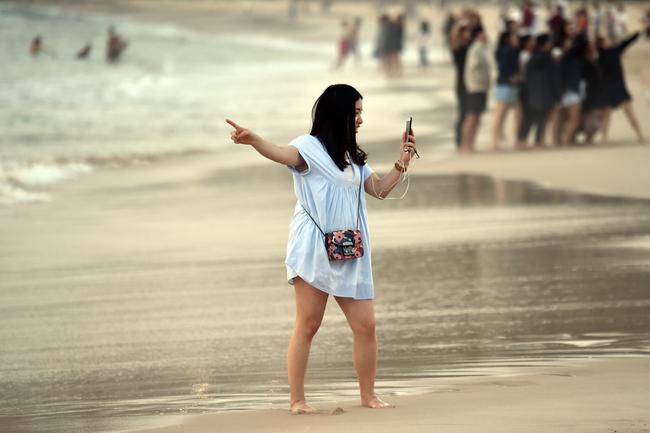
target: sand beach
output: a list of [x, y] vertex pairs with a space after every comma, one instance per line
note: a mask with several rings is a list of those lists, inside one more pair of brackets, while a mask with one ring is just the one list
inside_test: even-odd
[[[2, 166], [13, 187], [36, 199], [0, 206], [0, 430], [13, 433], [78, 431], [89, 432], [463, 432], [642, 432], [650, 429], [650, 222], [650, 145], [638, 145], [622, 113], [614, 113], [610, 144], [514, 152], [509, 144], [502, 152], [488, 152], [490, 112], [486, 113], [476, 155], [457, 155], [453, 150], [453, 71], [441, 48], [430, 70], [417, 69], [415, 49], [406, 52], [404, 77], [391, 81], [379, 74], [371, 56], [377, 12], [374, 3], [337, 1], [328, 16], [313, 3], [291, 23], [283, 1], [138, 1], [30, 3], [19, 7], [48, 8], [103, 24], [113, 21], [139, 35], [165, 35], [188, 54], [157, 62], [143, 56], [134, 39], [132, 59], [145, 65], [132, 74], [127, 55], [118, 72], [143, 88], [120, 87], [120, 95], [137, 108], [118, 118], [123, 131], [134, 127], [127, 120], [158, 116], [145, 128], [155, 135], [138, 137], [136, 152], [128, 133], [91, 142], [104, 145], [102, 152], [86, 157], [87, 147], [65, 158], [53, 153], [49, 161], [82, 164], [89, 169], [58, 183], [18, 182], [17, 170]], [[229, 144], [225, 115], [281, 143], [308, 132], [310, 105], [325, 85], [333, 82], [350, 82], [364, 95], [364, 124], [358, 137], [374, 170], [380, 173], [393, 165], [405, 117], [413, 115], [421, 158], [413, 163], [408, 194], [404, 199], [369, 203], [377, 300], [376, 309], [380, 345], [378, 391], [398, 407], [377, 412], [359, 407], [350, 353], [351, 335], [335, 303], [331, 302], [313, 348], [306, 390], [321, 415], [292, 417], [287, 410], [286, 345], [293, 325], [293, 296], [285, 278], [284, 259], [288, 225], [296, 202], [288, 169], [270, 163], [246, 147]], [[363, 63], [332, 72], [339, 19], [352, 13], [365, 16]], [[634, 45], [624, 59], [638, 117], [650, 137], [647, 71], [650, 44], [644, 40]], [[224, 69], [189, 69], [207, 46], [223, 42], [227, 55], [254, 46], [255, 59], [215, 60]], [[436, 7], [422, 10], [439, 30], [443, 16]], [[495, 8], [484, 6], [485, 20], [496, 19]], [[160, 111], [146, 111], [142, 102], [162, 104]], [[31, 154], [19, 167], [39, 165]], [[206, 83], [204, 100], [200, 89], [186, 80]], [[109, 118], [87, 120], [100, 128]], [[299, 90], [282, 99], [293, 83]], [[630, 8], [630, 22], [641, 12]], [[243, 75], [228, 81], [228, 71]], [[194, 98], [183, 99], [183, 88]], [[210, 81], [221, 73], [225, 81]], [[195, 126], [208, 121], [205, 131]]]

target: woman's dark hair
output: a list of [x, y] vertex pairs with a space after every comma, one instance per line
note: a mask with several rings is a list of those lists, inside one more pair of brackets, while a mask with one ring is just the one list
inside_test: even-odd
[[310, 134], [321, 141], [332, 159], [339, 169], [343, 170], [351, 164], [346, 155], [347, 153], [352, 162], [358, 165], [364, 165], [368, 155], [358, 147], [356, 140], [356, 102], [362, 98], [361, 94], [351, 86], [344, 84], [330, 85], [316, 101], [312, 110], [312, 128]]
[[497, 44], [497, 49], [506, 46], [510, 37], [511, 32], [509, 31], [504, 31], [499, 35]]
[[484, 29], [482, 25], [477, 25], [471, 29], [471, 38], [473, 42], [481, 33], [484, 33]]

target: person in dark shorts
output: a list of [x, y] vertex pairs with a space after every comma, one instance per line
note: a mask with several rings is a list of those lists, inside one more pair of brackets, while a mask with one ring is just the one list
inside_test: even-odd
[[473, 152], [475, 149], [475, 140], [480, 122], [480, 118], [486, 107], [487, 97], [487, 93], [490, 86], [490, 73], [491, 67], [490, 63], [487, 42], [487, 36], [482, 26], [473, 28], [471, 36], [473, 40], [468, 51], [466, 61], [464, 73], [464, 80], [466, 88], [465, 103], [465, 116], [462, 129], [462, 138], [460, 152]]
[[552, 40], [549, 34], [540, 34], [536, 39], [535, 48], [526, 66], [526, 70], [524, 99], [522, 102], [525, 106], [525, 115], [519, 131], [519, 141], [525, 144], [531, 128], [536, 127], [535, 146], [543, 147], [546, 124], [550, 114], [554, 107], [560, 99], [561, 89], [558, 64], [551, 54]]

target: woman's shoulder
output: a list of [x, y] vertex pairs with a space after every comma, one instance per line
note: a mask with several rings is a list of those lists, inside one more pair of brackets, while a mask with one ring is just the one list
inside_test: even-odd
[[290, 142], [289, 145], [297, 148], [300, 153], [307, 162], [314, 162], [319, 161], [321, 164], [325, 159], [328, 154], [320, 140], [316, 137], [308, 134], [297, 137]]
[[320, 143], [319, 139], [309, 134], [305, 134], [297, 137], [292, 140], [289, 144], [296, 147], [300, 148], [305, 147], [322, 147]]

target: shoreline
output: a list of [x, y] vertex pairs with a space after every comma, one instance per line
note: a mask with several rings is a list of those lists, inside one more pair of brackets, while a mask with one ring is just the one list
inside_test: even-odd
[[315, 433], [372, 431], [379, 433], [410, 432], [417, 433], [439, 429], [449, 432], [500, 432], [519, 431], [546, 433], [551, 429], [555, 432], [580, 433], [611, 431], [646, 431], [650, 424], [650, 407], [644, 404], [650, 394], [647, 390], [650, 383], [650, 357], [607, 357], [563, 360], [551, 366], [533, 367], [522, 374], [462, 379], [436, 379], [440, 384], [438, 391], [415, 395], [386, 397], [397, 407], [383, 410], [372, 410], [360, 407], [357, 401], [337, 401], [313, 404], [322, 412], [309, 416], [293, 416], [286, 410], [273, 409], [215, 413], [176, 418], [173, 425], [132, 431], [132, 433], [206, 433], [216, 431], [233, 431], [249, 433], [275, 432], [294, 433], [307, 431]]
[[[425, 106], [426, 97], [418, 101], [404, 113], [414, 114], [420, 137], [433, 137], [433, 143], [419, 139], [424, 159], [414, 161], [412, 173], [435, 174], [475, 174], [492, 176], [499, 179], [529, 181], [541, 186], [607, 196], [650, 199], [650, 175], [645, 173], [650, 160], [650, 145], [637, 145], [622, 113], [618, 109], [613, 115], [610, 135], [614, 140], [605, 145], [599, 143], [589, 146], [549, 147], [543, 150], [514, 151], [509, 145], [499, 152], [487, 151], [491, 126], [491, 109], [488, 105], [477, 139], [477, 152], [469, 155], [458, 154], [451, 150], [445, 152], [435, 149], [440, 142], [450, 142], [454, 139], [449, 131], [443, 132], [453, 124], [455, 115], [455, 102], [452, 89], [453, 69], [451, 63], [436, 63], [428, 72], [420, 71], [412, 65], [406, 69], [405, 76], [392, 82], [368, 75], [369, 70], [347, 71], [331, 74], [332, 81], [349, 81], [352, 77], [369, 86], [368, 105], [368, 116], [387, 102], [397, 101], [393, 98], [381, 99], [373, 106], [374, 93], [382, 85], [391, 92], [413, 95], [421, 88], [439, 103], [433, 108]], [[186, 29], [217, 34], [230, 31], [207, 26], [208, 11], [243, 32], [234, 20], [226, 19], [229, 13], [241, 20], [243, 14], [255, 12], [248, 20], [254, 24], [257, 18], [264, 17], [264, 25], [251, 28], [258, 32], [272, 21], [271, 31], [279, 24], [288, 22], [283, 2], [268, 3], [251, 0], [237, 6], [224, 2], [199, 2], [189, 5], [170, 0], [163, 3], [167, 10], [162, 11], [145, 0], [130, 2], [116, 0], [99, 4], [88, 4], [82, 1], [61, 1], [31, 0], [29, 6], [48, 6], [71, 12], [112, 14], [144, 21], [177, 25]], [[626, 68], [630, 70], [629, 80], [639, 119], [650, 118], [650, 103], [644, 103], [643, 98], [650, 95], [650, 90], [642, 78], [643, 57], [650, 55], [650, 43], [640, 41], [631, 47], [625, 58]], [[328, 16], [322, 16], [315, 5], [310, 7], [311, 16], [301, 17], [301, 27], [288, 32], [280, 31], [282, 37], [295, 37], [296, 33], [309, 34], [307, 26], [326, 28], [313, 38], [333, 42], [337, 36], [337, 30], [327, 26], [323, 23], [333, 23], [352, 7], [361, 7], [365, 13], [376, 13], [370, 2], [339, 4]], [[384, 110], [365, 133], [372, 133], [368, 140], [370, 156], [378, 154], [381, 160], [370, 160], [371, 164], [382, 169], [389, 167], [388, 141], [379, 137], [386, 137], [389, 131], [382, 124], [391, 114]], [[171, 151], [169, 156], [162, 155], [151, 158], [155, 164], [165, 160], [186, 160], [193, 155], [175, 155]], [[494, 28], [496, 17], [492, 6], [487, 6], [485, 16], [489, 28]], [[216, 151], [207, 148], [199, 150], [202, 156], [230, 151], [222, 148]], [[505, 125], [506, 132], [511, 130], [512, 114]], [[370, 22], [366, 37], [374, 31], [374, 24]], [[431, 88], [433, 75], [439, 86]], [[253, 158], [247, 158], [248, 163], [255, 163]], [[379, 149], [374, 148], [374, 143], [379, 143]], [[287, 130], [286, 137], [293, 135]], [[429, 130], [433, 124], [433, 135]], [[369, 58], [365, 62], [375, 62]], [[440, 82], [449, 84], [440, 86]]]

